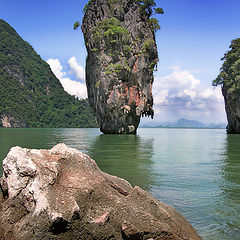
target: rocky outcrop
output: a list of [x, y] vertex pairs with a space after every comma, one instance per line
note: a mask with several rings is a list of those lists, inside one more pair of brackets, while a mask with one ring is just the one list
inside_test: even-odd
[[17, 120], [12, 116], [7, 115], [3, 115], [1, 116], [0, 117], [0, 126], [6, 128], [14, 127], [16, 128], [20, 127], [18, 128], [24, 128], [28, 126], [23, 122], [19, 122], [21, 121]]
[[93, 160], [88, 156], [63, 144], [58, 144], [50, 150], [39, 150], [16, 147], [12, 148], [3, 162], [3, 175], [1, 179], [2, 196], [0, 206], [0, 239], [4, 240], [61, 239], [76, 240], [99, 239], [183, 239], [188, 240], [201, 239], [193, 228], [177, 211], [163, 203], [158, 201], [139, 187], [133, 187], [125, 180], [108, 174], [101, 171]]
[[222, 88], [222, 93], [224, 97], [225, 105], [225, 109], [227, 117], [228, 122], [227, 129], [227, 133], [230, 134], [240, 134], [240, 104], [239, 106], [240, 101], [239, 94], [237, 93], [233, 93], [233, 87], [231, 90], [231, 86], [224, 84]]
[[224, 57], [220, 60], [224, 60], [221, 69], [220, 73], [217, 78], [213, 82], [213, 86], [221, 85], [222, 89], [222, 93], [224, 98], [225, 104], [225, 108], [227, 116], [228, 124], [227, 129], [227, 133], [234, 134], [240, 134], [240, 38], [232, 40], [229, 51], [225, 53]]
[[119, 1], [111, 0], [92, 0], [86, 8], [84, 17], [82, 23], [82, 29], [88, 54], [86, 62], [86, 80], [88, 92], [88, 96], [90, 104], [95, 111], [102, 133], [135, 133], [139, 124], [141, 116], [149, 116], [153, 117], [154, 113], [152, 108], [153, 104], [152, 90], [153, 76], [153, 71], [158, 61], [158, 57], [154, 31], [150, 25], [148, 17], [140, 12], [140, 4], [136, 1], [123, 0]]

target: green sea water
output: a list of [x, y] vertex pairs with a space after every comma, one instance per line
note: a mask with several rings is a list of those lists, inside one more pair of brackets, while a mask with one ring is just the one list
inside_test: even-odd
[[102, 135], [98, 129], [0, 129], [0, 161], [4, 158], [12, 146], [20, 146], [30, 148], [52, 148], [56, 143], [62, 142], [81, 151], [90, 155], [97, 163], [102, 170], [126, 179], [133, 185], [137, 185], [148, 191], [158, 199], [174, 207], [190, 222], [204, 239], [211, 240], [240, 240], [240, 135], [226, 135], [224, 129], [143, 129], [138, 130], [138, 135]]

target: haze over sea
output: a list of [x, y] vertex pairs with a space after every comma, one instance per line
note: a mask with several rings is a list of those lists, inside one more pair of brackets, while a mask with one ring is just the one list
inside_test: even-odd
[[239, 213], [240, 207], [240, 135], [226, 135], [224, 129], [168, 129], [154, 128], [148, 129], [140, 128], [137, 135], [102, 135], [98, 129], [0, 129], [0, 156], [1, 162], [11, 147], [17, 145], [29, 148], [50, 148], [59, 142], [63, 142], [70, 146], [90, 155], [97, 163], [102, 170], [126, 179], [133, 185], [137, 185], [148, 191], [158, 199], [176, 208], [196, 229], [205, 240], [238, 240], [240, 235], [240, 217]]

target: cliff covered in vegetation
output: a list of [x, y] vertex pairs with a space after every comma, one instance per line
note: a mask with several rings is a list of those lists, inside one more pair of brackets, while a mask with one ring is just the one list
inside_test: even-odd
[[40, 57], [28, 43], [24, 41], [8, 23], [0, 19], [0, 100], [0, 125], [6, 127], [96, 127], [96, 123], [94, 115], [89, 106], [87, 100], [83, 100], [79, 101], [65, 92], [61, 84], [52, 72], [49, 65], [44, 61]]
[[227, 116], [228, 124], [227, 129], [227, 133], [240, 133], [240, 38], [236, 38], [238, 39], [233, 40], [230, 46], [230, 50], [226, 53], [222, 59], [220, 59], [224, 61], [219, 75], [213, 82], [213, 86], [222, 85], [222, 93], [224, 97], [225, 103], [225, 107]]
[[[157, 46], [155, 40], [155, 31], [160, 28], [157, 19], [151, 17], [153, 13], [162, 14], [163, 10], [160, 8], [155, 8], [156, 4], [154, 0], [140, 0], [136, 1], [128, 0], [90, 0], [84, 9], [85, 13], [82, 23], [82, 29], [88, 54], [86, 64], [86, 80], [88, 92], [88, 96], [90, 104], [95, 111], [102, 133], [135, 133], [139, 124], [141, 116], [149, 116], [153, 117], [153, 99], [152, 94], [153, 72], [158, 60]], [[75, 23], [74, 29], [78, 27], [79, 23]]]

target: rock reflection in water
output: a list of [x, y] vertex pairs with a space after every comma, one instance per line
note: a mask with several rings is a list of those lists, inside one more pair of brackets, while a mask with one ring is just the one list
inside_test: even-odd
[[101, 135], [96, 137], [89, 150], [89, 155], [96, 161], [98, 165], [102, 170], [127, 180], [133, 185], [137, 185], [146, 190], [148, 190], [152, 184], [154, 178], [152, 170], [152, 163], [151, 159], [153, 152], [153, 140], [148, 138], [143, 139], [137, 135]]
[[133, 185], [137, 185], [151, 192], [156, 198], [173, 206], [191, 222], [205, 240], [239, 240], [240, 232], [240, 174], [240, 135], [227, 135], [224, 129], [143, 129], [139, 128], [138, 135], [102, 135], [98, 129], [0, 129], [0, 163], [12, 147], [17, 145], [28, 148], [51, 148], [59, 142], [63, 142], [67, 145], [75, 148], [91, 156], [97, 163], [102, 170], [126, 179]]
[[[234, 240], [238, 240], [240, 235], [240, 214], [239, 216], [240, 206], [240, 174], [239, 176], [240, 170], [240, 135], [227, 135], [226, 140], [226, 151], [224, 155], [224, 163], [222, 167], [222, 183], [221, 187], [222, 191], [221, 202], [216, 205], [217, 211], [217, 220], [221, 226], [220, 228], [223, 235], [227, 235], [229, 239]], [[237, 208], [239, 211], [236, 211]]]
[[[49, 149], [58, 143], [62, 142], [71, 147], [73, 147], [91, 156], [97, 163], [101, 169], [101, 170], [126, 179], [133, 185], [137, 185], [148, 191], [150, 187], [153, 184], [154, 176], [152, 169], [153, 139], [149, 137], [142, 137], [138, 135], [102, 135], [98, 129], [0, 129], [0, 163], [5, 157], [12, 146], [19, 146], [27, 148], [45, 149]], [[2, 174], [2, 169], [0, 169], [0, 174]]]

